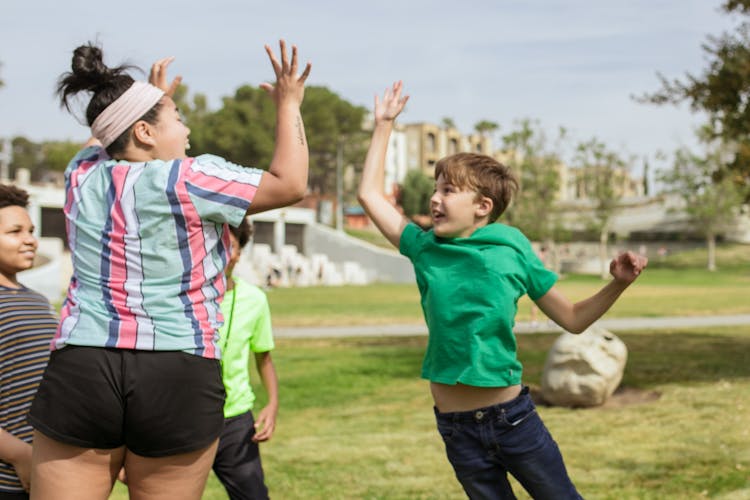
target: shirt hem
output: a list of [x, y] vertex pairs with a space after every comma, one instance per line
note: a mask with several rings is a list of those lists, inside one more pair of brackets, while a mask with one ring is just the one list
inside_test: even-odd
[[489, 388], [500, 387], [508, 387], [521, 384], [522, 380], [521, 378], [506, 380], [488, 380], [484, 379], [479, 381], [473, 380], [465, 380], [450, 378], [452, 379], [445, 379], [437, 377], [431, 377], [423, 373], [420, 377], [431, 382], [439, 383], [449, 385], [454, 385], [461, 384], [476, 387], [485, 387]]

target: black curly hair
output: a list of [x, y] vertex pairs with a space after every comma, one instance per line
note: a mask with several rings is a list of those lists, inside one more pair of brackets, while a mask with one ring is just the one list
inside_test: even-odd
[[[126, 73], [129, 69], [138, 69], [131, 65], [122, 65], [110, 68], [103, 63], [103, 53], [100, 47], [89, 43], [74, 49], [71, 65], [72, 71], [64, 73], [58, 80], [57, 91], [61, 105], [71, 112], [70, 98], [77, 93], [84, 91], [90, 92], [92, 95], [86, 110], [87, 125], [91, 126], [100, 113], [125, 92], [133, 84], [134, 79]], [[114, 156], [124, 151], [128, 143], [132, 126], [117, 138], [106, 150], [110, 156]], [[156, 123], [160, 105], [159, 102], [139, 119], [152, 124]]]
[[10, 206], [19, 206], [23, 208], [27, 208], [29, 203], [29, 196], [26, 191], [13, 185], [0, 184], [0, 208], [4, 208]]

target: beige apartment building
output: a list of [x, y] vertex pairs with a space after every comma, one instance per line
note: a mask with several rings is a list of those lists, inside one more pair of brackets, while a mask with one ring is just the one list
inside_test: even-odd
[[[613, 189], [615, 197], [619, 199], [629, 199], [643, 197], [645, 193], [644, 185], [642, 177], [634, 177], [627, 168], [616, 168], [611, 174], [607, 174]], [[566, 183], [567, 195], [565, 200], [584, 200], [590, 198], [592, 194], [592, 177], [596, 176], [596, 172], [595, 167], [586, 169], [578, 168], [568, 168], [568, 179]]]
[[[555, 165], [555, 168], [559, 176], [560, 181], [558, 190], [556, 197], [558, 200], [563, 201], [570, 199], [569, 195], [570, 173], [571, 171], [565, 163], [560, 162]], [[511, 150], [496, 150], [492, 156], [496, 160], [505, 165], [511, 166], [519, 164], [522, 159], [517, 151]], [[520, 176], [520, 172], [516, 172], [516, 175]]]
[[[517, 153], [510, 150], [495, 150], [490, 137], [479, 133], [462, 134], [458, 129], [425, 122], [418, 123], [397, 124], [390, 138], [386, 158], [384, 186], [387, 195], [394, 196], [398, 186], [402, 183], [408, 171], [419, 169], [429, 176], [434, 176], [435, 163], [443, 157], [460, 152], [473, 152], [490, 155], [502, 163], [510, 165], [518, 163]], [[557, 196], [558, 200], [564, 202], [586, 201], [590, 196], [589, 177], [583, 170], [571, 167], [562, 162], [555, 166], [560, 177], [560, 184]], [[641, 197], [644, 193], [642, 178], [632, 176], [627, 169], [622, 168], [616, 171], [612, 179], [615, 184], [615, 191], [618, 198], [629, 199]], [[371, 123], [366, 123], [365, 128], [371, 127]]]
[[429, 176], [434, 176], [434, 167], [438, 160], [446, 156], [461, 152], [475, 152], [492, 156], [493, 150], [491, 138], [477, 133], [465, 135], [455, 128], [445, 128], [435, 124], [427, 123], [414, 123], [405, 125], [405, 129], [407, 149], [407, 170], [420, 169]]
[[[591, 197], [592, 184], [591, 178], [596, 172], [592, 169], [583, 169], [569, 166], [563, 162], [555, 164], [560, 181], [557, 198], [561, 202], [571, 202], [587, 200]], [[619, 199], [630, 199], [643, 197], [645, 193], [643, 179], [632, 175], [627, 168], [616, 168], [609, 179], [614, 188], [615, 197]], [[493, 157], [500, 162], [507, 165], [511, 165], [520, 163], [517, 152], [508, 150], [499, 150], [494, 153]]]

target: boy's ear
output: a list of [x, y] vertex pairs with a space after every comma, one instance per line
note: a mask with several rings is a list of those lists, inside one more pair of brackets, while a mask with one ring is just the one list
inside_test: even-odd
[[483, 196], [479, 196], [477, 203], [477, 208], [475, 212], [476, 216], [480, 219], [489, 215], [492, 211], [494, 207], [494, 203], [490, 198]]
[[137, 145], [138, 143], [153, 147], [156, 145], [156, 139], [154, 135], [152, 125], [147, 122], [143, 120], [138, 120], [133, 126], [133, 138]]

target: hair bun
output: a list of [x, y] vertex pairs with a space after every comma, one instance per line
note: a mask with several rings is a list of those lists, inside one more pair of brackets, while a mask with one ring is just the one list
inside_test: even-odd
[[104, 64], [102, 49], [90, 43], [78, 47], [74, 50], [71, 65], [71, 71], [63, 74], [58, 80], [57, 91], [62, 105], [69, 110], [71, 109], [69, 99], [78, 92], [87, 91], [95, 95], [102, 94], [99, 98], [91, 100], [99, 103], [87, 108], [87, 121], [90, 125], [101, 110], [118, 97], [132, 84], [133, 80], [127, 73], [131, 65], [123, 65], [110, 68]]
[[93, 87], [99, 86], [107, 80], [111, 75], [111, 70], [104, 64], [102, 50], [98, 47], [91, 45], [84, 45], [75, 49], [73, 56], [71, 65], [73, 74], [77, 77], [87, 81]]

